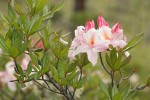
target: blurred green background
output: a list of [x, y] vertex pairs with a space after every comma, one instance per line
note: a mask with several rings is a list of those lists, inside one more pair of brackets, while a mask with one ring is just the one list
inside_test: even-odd
[[[64, 0], [64, 5], [63, 9], [54, 15], [52, 22], [53, 29], [57, 31], [61, 29], [64, 33], [69, 33], [71, 34], [70, 38], [73, 38], [76, 27], [82, 25], [84, 26], [86, 21], [88, 18], [93, 19], [96, 21], [99, 14], [100, 15], [101, 14], [108, 22], [111, 26], [112, 26], [119, 21], [121, 24], [121, 26], [124, 30], [124, 34], [128, 37], [128, 41], [129, 40], [135, 35], [138, 33], [144, 32], [145, 34], [144, 40], [142, 42], [139, 46], [134, 49], [130, 51], [132, 58], [130, 65], [125, 67], [125, 75], [134, 69], [132, 68], [136, 69], [136, 74], [130, 80], [134, 88], [138, 83], [143, 83], [147, 81], [147, 79], [150, 75], [150, 21], [150, 1], [148, 0]], [[84, 88], [80, 90], [79, 96], [80, 96], [79, 100], [105, 100], [103, 94], [100, 90], [98, 85], [99, 83], [99, 78], [105, 77], [105, 79], [109, 78], [103, 71], [103, 70], [100, 64], [99, 64], [95, 67], [86, 66], [89, 68], [85, 70], [85, 72], [88, 76], [88, 80]], [[146, 89], [141, 91], [140, 91], [134, 96], [132, 100], [150, 100], [150, 95], [149, 97], [150, 89]], [[0, 0], [0, 12], [7, 14], [7, 0]], [[5, 23], [0, 22], [0, 32], [2, 33], [6, 32], [7, 28], [5, 24]], [[48, 0], [50, 1], [52, 6], [55, 5], [61, 1], [62, 0]], [[24, 0], [16, 0], [22, 5], [24, 5]], [[48, 100], [54, 100], [49, 98]], [[1, 66], [3, 65], [2, 63]], [[99, 71], [96, 70], [101, 70]]]

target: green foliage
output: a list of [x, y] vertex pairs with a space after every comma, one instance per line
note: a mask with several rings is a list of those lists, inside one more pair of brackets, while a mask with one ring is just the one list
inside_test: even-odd
[[111, 97], [108, 90], [107, 86], [100, 80], [100, 88], [105, 95], [106, 95], [109, 100], [111, 100]]
[[[4, 36], [0, 34], [0, 46], [3, 50], [6, 55], [7, 55], [15, 61], [15, 68], [16, 72], [14, 75], [19, 83], [21, 87], [25, 87], [25, 83], [32, 81], [36, 82], [39, 81], [43, 81], [43, 84], [38, 83], [45, 88], [53, 92], [61, 94], [68, 98], [73, 98], [76, 89], [82, 88], [87, 79], [86, 73], [84, 76], [83, 68], [89, 64], [86, 54], [77, 55], [77, 59], [72, 62], [69, 61], [68, 56], [69, 45], [63, 43], [61, 40], [63, 40], [62, 31], [53, 31], [51, 25], [51, 19], [56, 12], [60, 10], [63, 6], [63, 2], [60, 3], [52, 8], [48, 4], [48, 0], [26, 0], [26, 7], [24, 12], [21, 6], [15, 1], [13, 6], [9, 1], [8, 8], [8, 15], [0, 14], [0, 17], [9, 25], [8, 32]], [[114, 74], [117, 70], [118, 72], [131, 61], [131, 56], [125, 57], [124, 54], [127, 51], [138, 45], [143, 38], [144, 34], [143, 33], [137, 35], [129, 41], [129, 42], [123, 49], [113, 48], [112, 46], [110, 52], [106, 54], [105, 58], [110, 70], [111, 78], [114, 78]], [[122, 91], [115, 81], [111, 88], [101, 81], [100, 82], [100, 88], [101, 90], [109, 100], [126, 100], [133, 94], [129, 91], [131, 90], [131, 85], [127, 85]], [[23, 70], [22, 66], [18, 63], [17, 59], [18, 59], [25, 54], [30, 56], [31, 60], [28, 64], [27, 69]], [[44, 43], [40, 49], [36, 47], [40, 42]], [[38, 41], [32, 44], [34, 37], [38, 37]], [[147, 83], [148, 87], [150, 83], [148, 78]], [[26, 97], [30, 99], [36, 99], [29, 96], [30, 97]], [[29, 94], [32, 95], [34, 94]], [[123, 81], [123, 77], [122, 78]]]
[[139, 33], [141, 34], [138, 34], [129, 41], [127, 45], [123, 48], [123, 51], [127, 51], [133, 48], [139, 44], [144, 37], [144, 33]]

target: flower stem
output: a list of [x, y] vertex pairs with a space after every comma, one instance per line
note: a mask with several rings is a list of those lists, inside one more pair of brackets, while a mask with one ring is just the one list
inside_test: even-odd
[[101, 64], [104, 69], [108, 74], [112, 76], [111, 73], [104, 64], [102, 57], [102, 54], [100, 52], [100, 58]]

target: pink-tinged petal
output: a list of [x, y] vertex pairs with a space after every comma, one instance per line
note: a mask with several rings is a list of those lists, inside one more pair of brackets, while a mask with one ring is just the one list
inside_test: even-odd
[[120, 22], [119, 22], [113, 26], [112, 29], [112, 33], [117, 33], [120, 29]]
[[99, 40], [94, 46], [93, 51], [96, 52], [102, 52], [108, 50], [106, 49], [110, 49], [109, 48], [110, 41], [105, 41]]
[[13, 76], [13, 73], [16, 71], [14, 69], [15, 65], [14, 61], [9, 61], [5, 66], [6, 70], [8, 74]]
[[98, 37], [97, 30], [96, 31], [93, 27], [93, 29], [90, 29], [84, 36], [85, 40], [85, 44], [91, 46], [92, 47], [95, 43], [96, 38]]
[[113, 38], [116, 39], [121, 39], [119, 40], [123, 39], [123, 29], [120, 28], [120, 23], [119, 22], [113, 26], [112, 29]]
[[77, 47], [75, 51], [74, 51], [72, 55], [75, 57], [77, 55], [81, 53], [85, 53], [88, 48], [86, 45], [81, 45]]
[[5, 75], [6, 71], [0, 71], [0, 79]]
[[8, 82], [8, 84], [7, 84], [9, 89], [12, 91], [16, 91], [16, 86], [15, 82]]
[[121, 40], [116, 39], [118, 40], [111, 41], [112, 46], [115, 47], [120, 46], [118, 47], [123, 48], [127, 43], [125, 41]]
[[84, 33], [85, 35], [85, 27], [83, 26], [78, 26], [76, 30], [75, 31], [75, 37], [79, 37], [83, 35]]
[[87, 48], [87, 46], [85, 45], [79, 45], [76, 47], [70, 47], [68, 54], [68, 58], [71, 60], [72, 60], [76, 57], [75, 56], [81, 53], [86, 52]]
[[21, 63], [21, 65], [22, 69], [25, 70], [27, 69], [28, 64], [30, 61], [31, 60], [29, 56], [27, 55], [26, 54]]
[[98, 33], [101, 39], [105, 41], [110, 40], [111, 40], [112, 36], [111, 29], [109, 27], [105, 26], [104, 26], [100, 28], [99, 28], [98, 32], [100, 33]]
[[93, 20], [91, 22], [90, 19], [88, 19], [87, 23], [86, 21], [85, 30], [86, 32], [92, 28], [95, 28], [95, 24]]
[[124, 34], [123, 39], [124, 40], [122, 41], [127, 42], [127, 38]]
[[35, 48], [38, 49], [43, 47], [43, 42], [41, 40], [36, 46]]
[[108, 23], [108, 21], [107, 23], [101, 15], [100, 15], [97, 20], [98, 26], [99, 27], [101, 28], [103, 26], [109, 26]]
[[98, 56], [97, 52], [93, 52], [92, 49], [89, 49], [87, 52], [88, 59], [92, 64], [92, 66], [95, 66], [97, 63]]

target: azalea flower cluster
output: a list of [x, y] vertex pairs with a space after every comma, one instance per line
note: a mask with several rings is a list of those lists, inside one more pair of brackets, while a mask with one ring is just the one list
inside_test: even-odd
[[75, 37], [72, 42], [71, 46], [69, 50], [68, 56], [72, 61], [75, 57], [75, 56], [81, 53], [87, 53], [88, 59], [92, 64], [94, 66], [96, 65], [98, 57], [98, 53], [101, 52], [103, 52], [111, 49], [109, 47], [110, 45], [114, 46], [112, 47], [117, 49], [119, 48], [117, 47], [122, 48], [127, 44], [127, 40], [125, 35], [123, 33], [123, 29], [121, 29], [120, 24], [119, 22], [115, 24], [112, 28], [110, 27], [109, 26], [108, 22], [101, 16], [99, 16], [97, 20], [98, 27], [96, 30], [95, 25], [95, 24], [93, 20], [88, 19], [87, 23], [86, 21], [85, 27], [83, 26], [78, 26], [76, 30], [75, 31]]

